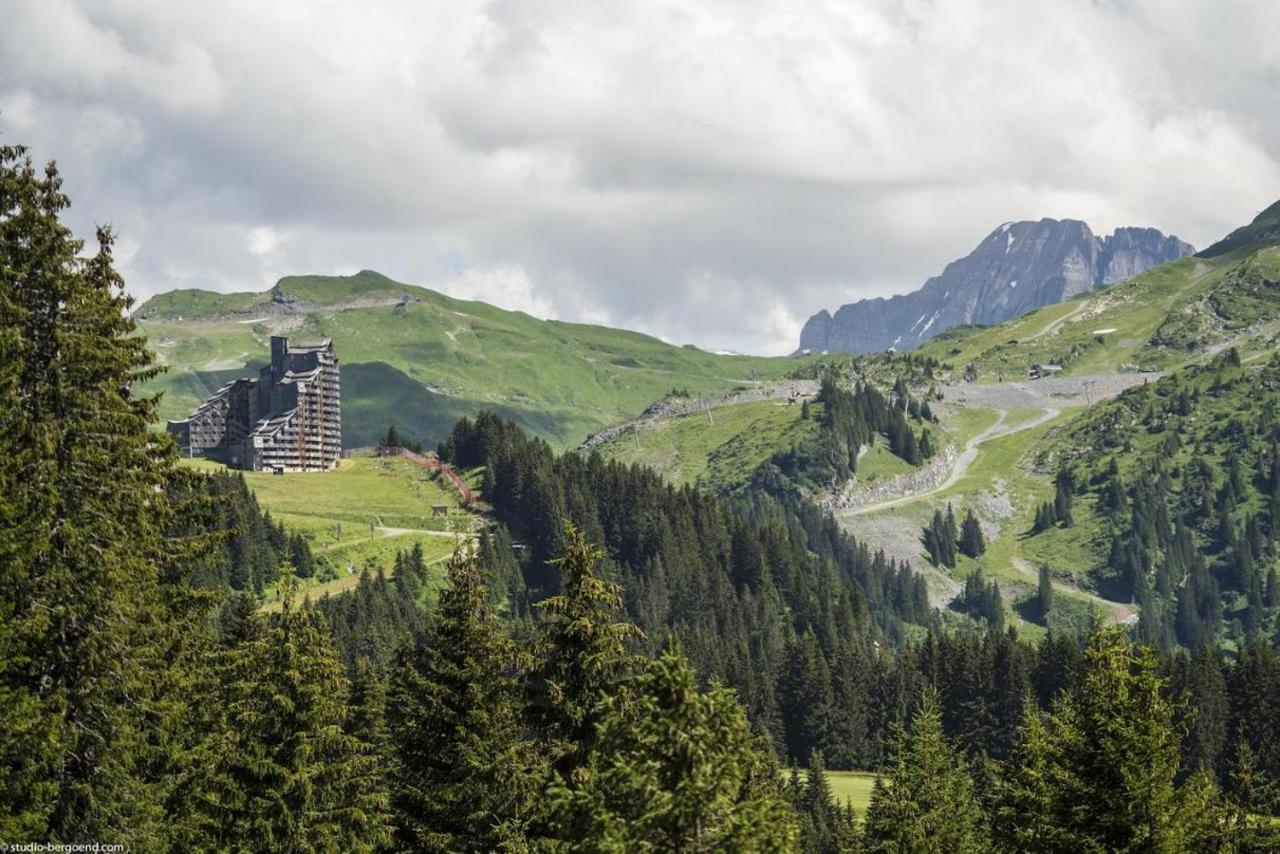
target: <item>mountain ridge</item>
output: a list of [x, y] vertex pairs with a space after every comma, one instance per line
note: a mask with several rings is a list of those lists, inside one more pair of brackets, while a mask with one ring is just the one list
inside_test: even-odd
[[1123, 227], [1104, 237], [1097, 237], [1085, 222], [1044, 218], [1037, 221], [1006, 222], [992, 231], [969, 254], [948, 264], [940, 275], [930, 278], [920, 289], [906, 294], [858, 301], [841, 306], [834, 314], [825, 309], [811, 316], [801, 331], [799, 351], [862, 352], [913, 348], [954, 326], [996, 324], [1037, 308], [1130, 278], [1152, 267], [1193, 253], [1195, 247], [1153, 228]]
[[154, 295], [141, 304], [133, 313], [140, 320], [176, 320], [238, 315], [254, 311], [266, 311], [279, 314], [297, 313], [311, 307], [342, 305], [375, 294], [385, 294], [387, 298], [405, 299], [413, 296], [444, 295], [423, 287], [398, 282], [377, 271], [365, 269], [349, 276], [295, 275], [282, 277], [271, 287], [262, 291], [218, 292], [197, 288], [171, 290]]
[[477, 301], [461, 300], [367, 270], [350, 276], [290, 276], [263, 291], [221, 294], [200, 290], [178, 290], [156, 295], [136, 309], [133, 316], [168, 370], [144, 389], [164, 392], [160, 405], [161, 418], [183, 418], [224, 382], [262, 365], [273, 333], [302, 338], [332, 338], [342, 366], [344, 444], [357, 447], [377, 442], [391, 425], [428, 445], [443, 439], [458, 418], [491, 409], [562, 449], [574, 446], [590, 433], [636, 415], [675, 388], [697, 395], [718, 394], [785, 376], [807, 362], [801, 358], [720, 355], [688, 345], [678, 346], [636, 331], [537, 318]]

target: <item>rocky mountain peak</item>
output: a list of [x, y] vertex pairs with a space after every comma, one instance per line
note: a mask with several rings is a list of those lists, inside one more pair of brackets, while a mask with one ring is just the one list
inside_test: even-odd
[[863, 300], [840, 307], [834, 314], [824, 309], [811, 317], [801, 332], [800, 350], [873, 353], [891, 348], [911, 349], [956, 324], [994, 324], [1047, 304], [1059, 302], [1101, 286], [1121, 281], [1152, 267], [1195, 252], [1189, 244], [1151, 228], [1127, 227], [1101, 239], [1082, 220], [1049, 220], [1009, 222], [996, 227], [970, 254], [947, 265], [941, 274], [928, 280], [919, 290], [895, 297]]

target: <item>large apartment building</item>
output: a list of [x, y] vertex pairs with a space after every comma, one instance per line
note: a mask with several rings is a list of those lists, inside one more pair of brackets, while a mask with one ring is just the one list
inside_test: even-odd
[[188, 456], [216, 459], [234, 468], [275, 471], [313, 471], [333, 468], [341, 454], [340, 374], [331, 339], [327, 339], [290, 346], [284, 336], [271, 337], [271, 362], [260, 370], [258, 377], [239, 377], [216, 391], [185, 420], [168, 422], [168, 428]]

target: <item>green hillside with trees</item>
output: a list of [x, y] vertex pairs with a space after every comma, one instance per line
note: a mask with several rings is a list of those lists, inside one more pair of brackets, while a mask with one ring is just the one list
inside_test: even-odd
[[714, 493], [727, 494], [748, 489], [799, 490], [809, 495], [841, 486], [857, 473], [865, 482], [911, 471], [931, 459], [940, 448], [941, 436], [928, 401], [928, 388], [911, 388], [900, 376], [882, 390], [872, 378], [847, 379], [848, 365], [821, 362], [812, 368], [821, 378], [816, 394], [714, 406], [710, 404], [674, 416], [637, 419], [590, 448], [616, 461], [641, 464], [659, 471], [673, 484], [697, 486]]
[[1274, 357], [1245, 364], [1232, 348], [1203, 366], [1192, 366], [1148, 385], [1136, 387], [1078, 417], [1046, 442], [1040, 453], [1045, 464], [1056, 466], [1068, 488], [1069, 514], [1053, 513], [1034, 529], [1026, 550], [1034, 553], [1038, 539], [1057, 545], [1056, 561], [1072, 563], [1116, 596], [1133, 597], [1140, 607], [1139, 635], [1164, 646], [1242, 645], [1253, 639], [1275, 636], [1280, 593], [1276, 542], [1280, 524], [1280, 424], [1280, 362]]
[[[264, 472], [231, 472], [218, 463], [202, 460], [182, 460], [184, 467], [212, 473], [209, 482], [216, 511], [224, 519], [223, 526], [238, 533], [259, 510], [264, 516], [263, 531], [275, 530], [275, 540], [289, 543], [289, 558], [295, 569], [294, 595], [315, 598], [354, 589], [366, 568], [386, 568], [397, 554], [417, 551], [434, 571], [426, 588], [434, 589], [442, 577], [441, 564], [454, 550], [460, 536], [470, 536], [475, 518], [461, 507], [457, 493], [405, 458], [367, 455], [341, 460], [335, 470], [282, 477]], [[235, 590], [249, 589], [277, 609], [283, 594], [276, 580], [260, 574], [248, 584], [231, 584]], [[253, 545], [235, 544], [233, 550], [253, 549]], [[437, 516], [434, 507], [444, 507], [446, 516]]]

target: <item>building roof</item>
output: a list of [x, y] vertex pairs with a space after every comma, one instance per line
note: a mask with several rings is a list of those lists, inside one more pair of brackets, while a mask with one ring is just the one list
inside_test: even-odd
[[260, 420], [252, 431], [252, 436], [272, 436], [288, 423], [297, 411], [296, 409], [292, 409], [280, 415], [267, 419]]
[[299, 342], [295, 344], [290, 345], [288, 349], [290, 353], [297, 353], [331, 349], [332, 344], [332, 340], [328, 338], [323, 339], [316, 339]]
[[308, 381], [316, 378], [320, 372], [320, 368], [315, 368], [305, 371], [297, 371], [291, 370], [287, 371], [280, 381], [283, 383], [295, 383], [301, 381]]

